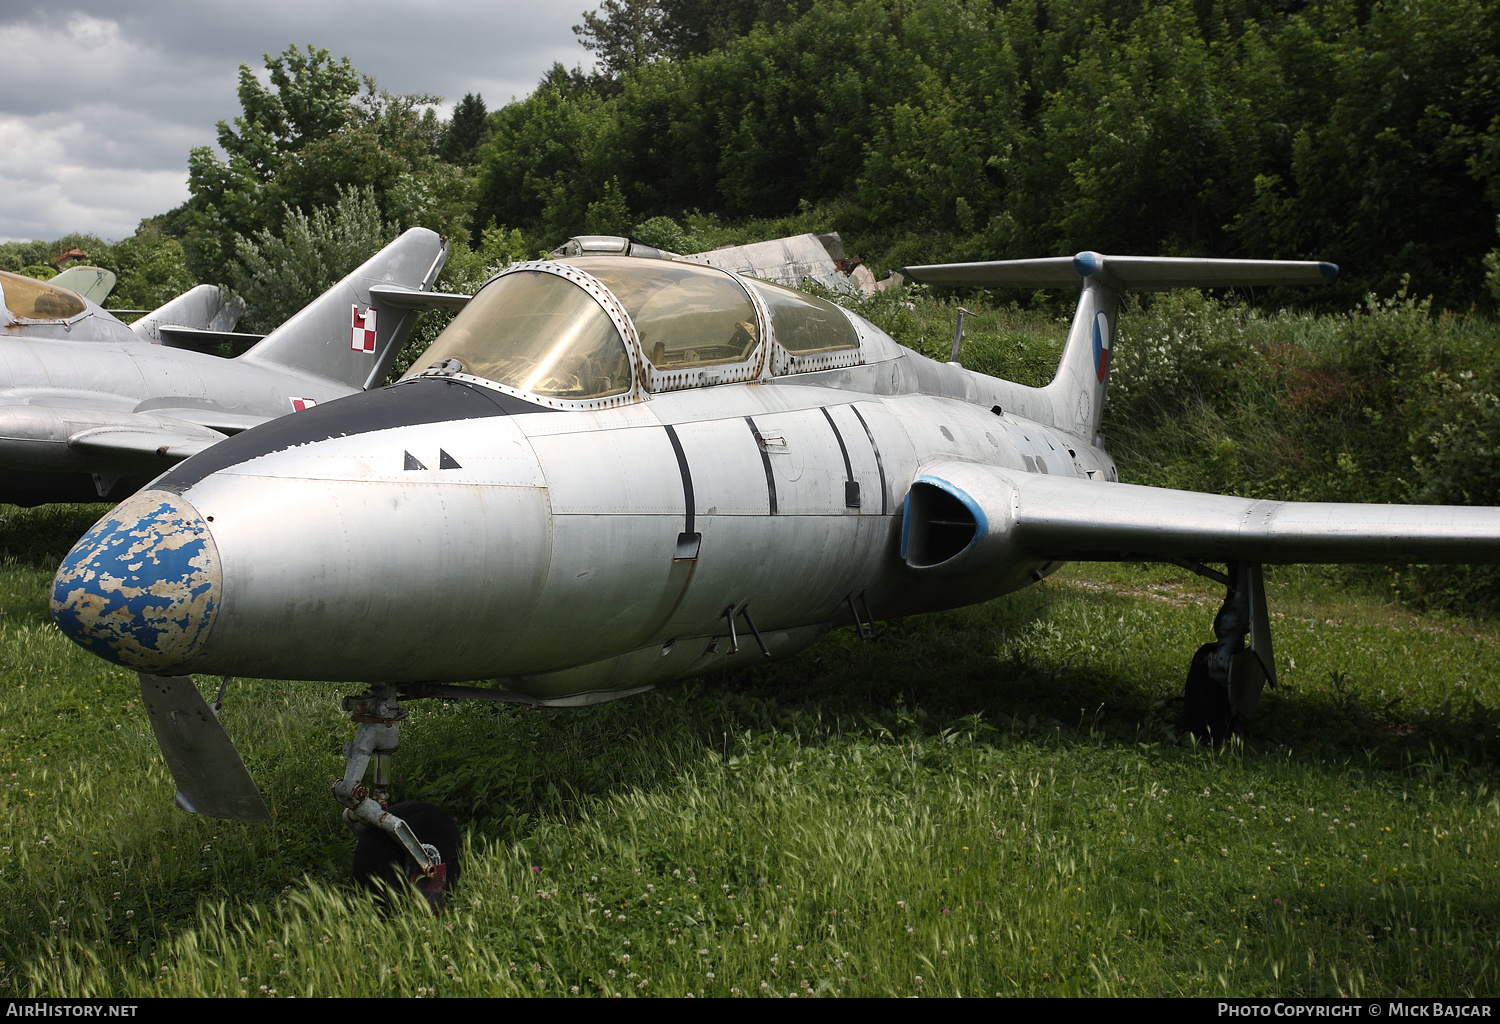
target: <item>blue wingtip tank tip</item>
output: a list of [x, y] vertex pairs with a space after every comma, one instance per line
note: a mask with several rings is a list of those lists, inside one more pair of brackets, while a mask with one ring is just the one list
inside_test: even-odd
[[1322, 276], [1327, 280], [1331, 281], [1335, 279], [1339, 273], [1339, 269], [1338, 265], [1326, 262], [1320, 262], [1319, 267]]

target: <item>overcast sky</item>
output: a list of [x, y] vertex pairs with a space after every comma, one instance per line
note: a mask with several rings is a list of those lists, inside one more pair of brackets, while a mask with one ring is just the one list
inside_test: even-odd
[[54, 0], [45, 4], [0, 0], [0, 204], [0, 240], [53, 239], [76, 230], [115, 240], [133, 234], [141, 218], [170, 210], [185, 200], [188, 150], [215, 142], [215, 124], [240, 114], [235, 87], [241, 62], [263, 71], [263, 53], [278, 53], [291, 43], [326, 48], [395, 93], [421, 92], [442, 95], [450, 106], [468, 92], [480, 93], [491, 110], [529, 93], [545, 70], [558, 60], [572, 68], [589, 57], [570, 29], [598, 0], [563, 0], [562, 4], [519, 0], [260, 0], [254, 4], [238, 0]]

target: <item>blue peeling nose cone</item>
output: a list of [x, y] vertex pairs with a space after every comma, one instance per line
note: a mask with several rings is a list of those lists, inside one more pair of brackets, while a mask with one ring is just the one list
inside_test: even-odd
[[169, 675], [201, 651], [218, 613], [222, 591], [220, 559], [207, 525], [192, 504], [169, 492], [153, 490], [135, 495], [107, 514], [73, 547], [55, 575], [50, 612], [60, 629], [73, 641], [102, 658], [128, 668]]

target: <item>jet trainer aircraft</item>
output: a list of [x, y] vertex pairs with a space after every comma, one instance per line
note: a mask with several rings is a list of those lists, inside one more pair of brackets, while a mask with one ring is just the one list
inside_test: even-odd
[[334, 793], [359, 838], [357, 873], [394, 879], [398, 867], [435, 901], [456, 878], [457, 828], [431, 805], [388, 800], [404, 700], [435, 696], [574, 707], [621, 697], [741, 659], [790, 655], [830, 628], [982, 601], [1037, 582], [1071, 559], [1164, 560], [1223, 583], [1216, 642], [1193, 655], [1187, 691], [1206, 734], [1219, 741], [1253, 712], [1263, 684], [1276, 678], [1261, 566], [1291, 562], [1500, 561], [1500, 508], [1267, 502], [1122, 484], [1099, 432], [1121, 293], [1131, 289], [1319, 284], [1337, 273], [1332, 264], [1099, 256], [908, 268], [917, 281], [1081, 290], [1055, 381], [1036, 389], [928, 359], [901, 346], [863, 318], [818, 297], [700, 264], [634, 255], [622, 252], [516, 264], [488, 281], [400, 382], [244, 431], [178, 464], [104, 517], [72, 550], [56, 575], [51, 607], [59, 627], [84, 648], [140, 674], [146, 706], [184, 807], [220, 817], [266, 818], [265, 803], [189, 674], [230, 676], [356, 681], [367, 688], [343, 703], [359, 725]]
[[[25, 504], [122, 498], [172, 464], [250, 426], [367, 388], [383, 379], [415, 322], [407, 292], [422, 291], [425, 305], [442, 304], [429, 293], [447, 254], [444, 242], [431, 230], [411, 229], [266, 337], [232, 333], [242, 307], [224, 302], [217, 286], [199, 285], [128, 326], [99, 306], [115, 277], [96, 268], [72, 268], [48, 283], [0, 271], [0, 502]], [[208, 351], [225, 341], [256, 343], [236, 359], [222, 358]]]

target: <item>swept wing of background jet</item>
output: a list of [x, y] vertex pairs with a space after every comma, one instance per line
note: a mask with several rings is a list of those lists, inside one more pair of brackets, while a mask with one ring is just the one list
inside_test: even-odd
[[[909, 269], [918, 281], [1082, 289], [1055, 380], [1037, 389], [934, 361], [901, 346], [863, 318], [819, 297], [694, 262], [631, 255], [622, 238], [565, 258], [514, 265], [482, 287], [399, 383], [248, 430], [180, 463], [98, 522], [56, 574], [51, 608], [61, 629], [85, 648], [140, 673], [146, 705], [185, 806], [232, 818], [266, 815], [253, 784], [188, 674], [357, 681], [367, 688], [344, 702], [360, 724], [335, 794], [360, 837], [360, 859], [410, 865], [408, 876], [440, 895], [457, 840], [430, 806], [410, 826], [389, 808], [389, 775], [405, 698], [473, 698], [567, 707], [609, 700], [760, 654], [784, 657], [841, 623], [872, 636], [875, 620], [968, 604], [1029, 586], [1071, 559], [1163, 559], [1224, 584], [1215, 642], [1193, 655], [1187, 688], [1206, 735], [1219, 742], [1252, 715], [1263, 683], [1276, 679], [1262, 566], [1289, 561], [1500, 561], [1500, 509], [1273, 502], [1122, 485], [1099, 430], [1120, 296], [1125, 289], [1321, 283], [1337, 272], [1330, 264], [1099, 256]], [[173, 722], [200, 722], [186, 738]]]
[[[24, 504], [123, 497], [169, 465], [251, 426], [365, 389], [383, 380], [413, 325], [416, 310], [435, 302], [431, 290], [447, 251], [437, 234], [419, 227], [405, 233], [266, 337], [233, 332], [242, 308], [208, 284], [194, 288], [127, 326], [85, 294], [59, 287], [57, 282], [88, 268], [74, 268], [49, 283], [0, 272], [0, 501]], [[248, 347], [234, 359], [214, 354], [224, 341]]]

